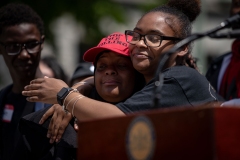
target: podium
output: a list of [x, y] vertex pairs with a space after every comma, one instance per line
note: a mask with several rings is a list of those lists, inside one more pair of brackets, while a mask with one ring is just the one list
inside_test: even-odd
[[84, 122], [79, 123], [78, 140], [78, 151], [77, 155], [78, 159], [112, 159], [116, 160], [131, 159], [145, 159], [168, 160], [240, 160], [240, 107], [221, 107], [217, 105], [209, 105], [207, 106], [171, 108], [155, 110], [135, 113], [127, 116], [110, 118]]

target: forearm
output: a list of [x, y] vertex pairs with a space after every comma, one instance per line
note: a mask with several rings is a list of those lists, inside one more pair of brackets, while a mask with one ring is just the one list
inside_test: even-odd
[[65, 101], [66, 106], [67, 108], [66, 109], [71, 113], [80, 121], [93, 120], [93, 119], [104, 118], [119, 116], [124, 116], [125, 114], [119, 109], [114, 105], [107, 103], [94, 100], [86, 97], [82, 97], [81, 94], [77, 93], [71, 93], [73, 94], [69, 95]]

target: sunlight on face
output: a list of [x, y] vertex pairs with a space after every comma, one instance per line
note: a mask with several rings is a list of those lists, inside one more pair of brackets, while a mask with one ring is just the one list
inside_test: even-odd
[[95, 84], [97, 91], [101, 97], [105, 100], [109, 102], [113, 102], [114, 103], [122, 101], [132, 95], [134, 88], [135, 75], [135, 71], [133, 67], [131, 62], [130, 57], [124, 56], [114, 52], [104, 52], [99, 58], [96, 65], [95, 78]]

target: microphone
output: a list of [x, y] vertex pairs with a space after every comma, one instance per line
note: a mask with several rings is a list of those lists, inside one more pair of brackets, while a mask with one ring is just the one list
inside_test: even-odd
[[212, 38], [231, 38], [229, 39], [234, 38], [240, 38], [240, 29], [236, 30], [230, 31], [226, 33], [222, 33], [210, 34], [209, 37]]
[[221, 22], [220, 26], [224, 28], [229, 27], [237, 23], [240, 23], [240, 12], [238, 12], [238, 13], [226, 19], [225, 21]]

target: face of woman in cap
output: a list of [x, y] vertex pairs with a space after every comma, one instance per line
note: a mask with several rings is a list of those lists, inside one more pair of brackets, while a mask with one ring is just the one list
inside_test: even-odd
[[95, 79], [95, 83], [96, 89], [100, 96], [106, 101], [114, 103], [119, 102], [124, 100], [132, 95], [134, 89], [135, 75], [135, 71], [133, 67], [131, 62], [130, 57], [121, 55], [117, 53], [110, 51], [105, 51], [99, 58], [96, 64]]

